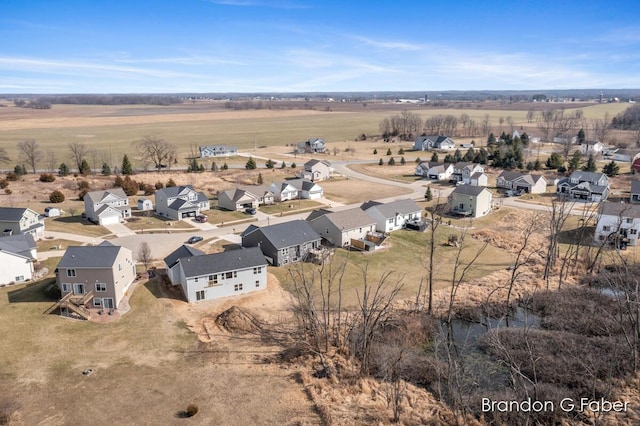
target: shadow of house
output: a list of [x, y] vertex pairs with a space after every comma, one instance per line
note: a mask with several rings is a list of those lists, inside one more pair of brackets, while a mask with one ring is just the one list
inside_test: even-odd
[[60, 297], [60, 292], [58, 287], [57, 287], [55, 278], [47, 278], [37, 282], [33, 282], [23, 285], [14, 290], [11, 290], [7, 293], [8, 303], [29, 303], [56, 302]]
[[154, 278], [150, 278], [144, 285], [145, 288], [158, 299], [167, 299], [178, 300], [186, 302], [186, 298], [180, 286], [173, 286], [166, 274], [160, 270], [156, 270], [156, 274]]

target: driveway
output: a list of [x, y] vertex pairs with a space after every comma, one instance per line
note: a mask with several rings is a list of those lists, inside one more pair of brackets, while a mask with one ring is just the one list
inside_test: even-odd
[[117, 237], [123, 237], [133, 235], [135, 235], [135, 232], [131, 230], [123, 224], [121, 223], [116, 223], [118, 224], [102, 225], [106, 228], [113, 234]]

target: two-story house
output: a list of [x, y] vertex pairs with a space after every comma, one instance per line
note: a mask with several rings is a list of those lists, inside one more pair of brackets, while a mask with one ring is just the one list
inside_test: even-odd
[[298, 143], [296, 149], [297, 153], [324, 153], [326, 150], [326, 145], [325, 141], [321, 138], [311, 138], [306, 141]]
[[401, 199], [391, 202], [385, 203], [381, 203], [374, 201], [368, 201], [361, 206], [361, 209], [376, 222], [376, 231], [388, 233], [405, 227], [407, 222], [421, 219], [422, 209], [413, 200], [407, 199]]
[[[260, 248], [253, 247], [210, 254], [186, 255], [178, 258], [173, 267], [177, 269], [177, 280], [172, 283], [181, 285], [186, 299], [190, 303], [249, 293], [267, 288], [267, 262]], [[172, 253], [169, 257], [176, 257]]]
[[131, 208], [129, 205], [129, 200], [122, 188], [113, 188], [108, 190], [88, 192], [84, 197], [85, 214], [90, 221], [103, 225], [118, 223], [127, 218], [131, 217]]
[[352, 208], [350, 209], [333, 212], [326, 210], [317, 210], [311, 213], [307, 219], [312, 228], [330, 244], [337, 247], [341, 247], [348, 246], [352, 240], [363, 240], [370, 233], [374, 233], [376, 226], [375, 220], [368, 215], [359, 208]]
[[33, 279], [34, 271], [34, 263], [37, 259], [37, 246], [31, 234], [19, 234], [17, 235], [0, 237], [0, 266], [0, 284], [19, 283]]
[[451, 150], [455, 148], [455, 142], [450, 138], [446, 136], [440, 135], [420, 135], [414, 142], [413, 149], [417, 151], [426, 151], [434, 149], [447, 150]]
[[595, 141], [585, 141], [581, 143], [581, 151], [583, 155], [591, 155], [595, 156], [603, 152], [604, 146], [603, 142]]
[[479, 164], [468, 162], [456, 162], [453, 167], [453, 172], [451, 178], [457, 182], [462, 182], [465, 184], [471, 184], [471, 176], [475, 173], [484, 173], [484, 167]]
[[0, 207], [0, 230], [4, 236], [24, 234], [31, 234], [35, 241], [44, 238], [45, 227], [44, 218], [34, 210], [27, 208], [4, 207]]
[[85, 307], [101, 308], [106, 310], [117, 309], [136, 277], [136, 268], [131, 250], [105, 241], [97, 246], [72, 246], [68, 248], [56, 268], [56, 279], [64, 300], [73, 298], [78, 302], [65, 305], [79, 313], [73, 306], [80, 307], [79, 312], [86, 312], [80, 308]]
[[302, 170], [295, 175], [299, 178], [309, 180], [315, 182], [325, 180], [330, 178], [332, 174], [333, 170], [329, 161], [323, 160], [312, 159], [304, 163]]
[[547, 180], [542, 175], [528, 174], [511, 171], [504, 171], [496, 178], [496, 187], [502, 189], [508, 190], [523, 191], [527, 193], [535, 194], [546, 193]]
[[453, 165], [450, 163], [445, 163], [431, 162], [425, 161], [420, 163], [416, 166], [414, 174], [418, 176], [422, 176], [428, 178], [432, 180], [445, 181], [450, 179], [453, 173], [454, 169]]
[[242, 247], [259, 247], [266, 258], [273, 266], [279, 266], [304, 260], [310, 251], [318, 249], [321, 243], [321, 238], [318, 234], [306, 221], [300, 220], [295, 220], [278, 224], [262, 227], [251, 225], [241, 233]]
[[605, 202], [600, 205], [598, 215], [598, 219], [594, 236], [594, 241], [598, 244], [602, 244], [608, 242], [615, 245], [619, 248], [629, 245], [636, 246], [638, 242], [638, 236], [640, 232], [640, 205], [621, 203]]
[[210, 202], [207, 196], [202, 192], [195, 191], [191, 185], [185, 185], [158, 189], [155, 194], [156, 214], [174, 220], [178, 220], [199, 215], [201, 211], [206, 211], [210, 209]]
[[454, 191], [450, 195], [448, 201], [449, 208], [451, 213], [460, 216], [475, 218], [483, 216], [489, 213], [492, 207], [492, 193], [485, 187], [468, 185], [456, 186]]
[[269, 189], [273, 194], [275, 200], [280, 202], [294, 200], [298, 198], [298, 191], [294, 185], [292, 185], [286, 181], [282, 182], [275, 182], [270, 185]]
[[634, 180], [631, 182], [630, 197], [630, 202], [633, 203], [640, 203], [640, 180]]
[[598, 173], [582, 171], [575, 171], [568, 177], [561, 179], [557, 185], [557, 192], [562, 195], [566, 196], [570, 198], [583, 200], [593, 202], [599, 202], [607, 199], [610, 190], [608, 177], [603, 173]]

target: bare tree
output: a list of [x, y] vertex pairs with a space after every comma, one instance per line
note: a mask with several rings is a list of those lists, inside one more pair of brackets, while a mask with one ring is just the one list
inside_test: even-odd
[[57, 156], [55, 152], [56, 151], [50, 150], [48, 148], [44, 154], [44, 161], [47, 168], [50, 173], [53, 173], [56, 169], [58, 165], [57, 160]]
[[483, 135], [484, 135], [488, 136], [491, 131], [491, 125], [490, 116], [489, 114], [485, 114], [485, 115], [482, 121], [481, 120], [481, 124]]
[[526, 116], [527, 121], [528, 123], [532, 123], [533, 122], [535, 117], [535, 113], [534, 110], [528, 110]]
[[176, 147], [163, 139], [150, 136], [146, 136], [136, 144], [140, 155], [144, 163], [149, 162], [154, 164], [155, 168], [159, 170], [164, 167], [170, 167], [176, 158]]
[[548, 142], [549, 140], [550, 134], [553, 129], [554, 125], [554, 110], [546, 110], [540, 112], [537, 117], [538, 125], [538, 129], [542, 132], [543, 136], [543, 140]]
[[433, 207], [429, 209], [430, 220], [429, 225], [428, 249], [429, 253], [428, 258], [428, 263], [426, 266], [428, 274], [427, 281], [427, 312], [431, 315], [433, 311], [433, 293], [435, 281], [434, 274], [437, 268], [435, 257], [437, 246], [437, 235], [438, 229], [442, 221], [442, 217], [447, 208], [446, 203], [440, 204], [440, 199], [438, 196]]
[[4, 147], [0, 147], [0, 163], [8, 163], [10, 160], [10, 158], [7, 153], [5, 148]]
[[145, 241], [140, 243], [137, 253], [137, 260], [143, 264], [145, 268], [145, 271], [147, 271], [148, 267], [152, 260], [151, 250], [149, 244]]
[[68, 147], [71, 153], [72, 159], [75, 163], [78, 171], [82, 170], [81, 169], [83, 159], [87, 156], [88, 148], [82, 143], [77, 142], [73, 142], [68, 145]]
[[597, 140], [603, 143], [606, 143], [606, 139], [610, 128], [610, 121], [609, 114], [605, 113], [604, 117], [601, 119], [591, 119], [592, 129]]
[[37, 142], [33, 139], [28, 139], [18, 143], [18, 150], [20, 154], [20, 158], [30, 166], [34, 174], [36, 173], [37, 165], [43, 159], [43, 154]]
[[556, 264], [559, 254], [559, 248], [558, 244], [560, 235], [575, 203], [572, 203], [568, 205], [566, 197], [557, 197], [552, 200], [549, 216], [548, 228], [549, 234], [549, 239], [547, 247], [547, 252], [545, 262], [545, 268], [543, 276], [546, 282], [546, 288], [549, 289], [550, 279], [551, 273]]

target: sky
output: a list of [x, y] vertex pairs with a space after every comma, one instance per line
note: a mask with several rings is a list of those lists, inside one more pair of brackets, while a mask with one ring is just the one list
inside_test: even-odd
[[418, 91], [475, 90], [601, 89], [640, 88], [640, 8], [635, 0], [534, 1], [420, 0], [338, 0], [0, 0], [0, 93], [160, 93]]

